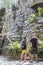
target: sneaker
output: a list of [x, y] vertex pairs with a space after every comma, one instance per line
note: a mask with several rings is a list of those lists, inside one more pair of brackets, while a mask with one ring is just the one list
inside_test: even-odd
[[38, 63], [38, 60], [35, 61]]
[[33, 60], [31, 60], [30, 63], [33, 63]]

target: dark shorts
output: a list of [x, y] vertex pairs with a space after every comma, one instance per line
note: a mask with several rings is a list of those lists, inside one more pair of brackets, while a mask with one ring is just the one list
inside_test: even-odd
[[38, 52], [38, 48], [31, 48], [31, 53], [33, 54], [37, 54]]

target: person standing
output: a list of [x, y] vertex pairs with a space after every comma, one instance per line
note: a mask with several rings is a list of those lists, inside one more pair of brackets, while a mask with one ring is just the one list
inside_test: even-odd
[[33, 59], [35, 55], [35, 59], [37, 63], [38, 61], [38, 54], [37, 56], [38, 50], [38, 39], [35, 35], [34, 33], [33, 36], [31, 40], [30, 39], [31, 45], [31, 55], [32, 53], [31, 58], [31, 62], [33, 62]]
[[22, 49], [21, 58], [21, 62], [23, 58], [24, 55], [24, 61], [26, 62], [27, 50], [27, 38], [25, 36], [24, 38], [21, 45]]

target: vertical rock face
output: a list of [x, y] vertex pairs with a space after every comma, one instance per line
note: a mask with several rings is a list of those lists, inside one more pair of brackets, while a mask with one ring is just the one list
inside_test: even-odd
[[6, 9], [5, 8], [1, 8], [0, 11], [0, 54], [1, 52], [2, 41], [2, 36], [4, 35], [4, 31], [2, 35], [2, 33], [4, 26], [5, 17]]
[[15, 7], [17, 8], [18, 6], [18, 10], [16, 10], [16, 16], [15, 21], [13, 18], [14, 16], [15, 18], [14, 13], [15, 10], [11, 11], [13, 12], [13, 16], [11, 16], [10, 23], [10, 37], [14, 39], [19, 39], [20, 40], [25, 36], [26, 36], [29, 31], [30, 34], [29, 29], [29, 24], [28, 19], [30, 16], [31, 10], [29, 9], [29, 5], [30, 1], [29, 0], [25, 0], [21, 1], [23, 0], [18, 0], [18, 2]]
[[[37, 21], [37, 23], [34, 22], [32, 23], [29, 22], [28, 19], [29, 18], [32, 11], [33, 10], [29, 8], [29, 4], [33, 3], [33, 0], [18, 0], [18, 1], [15, 7], [13, 8], [17, 7], [16, 8], [16, 12], [15, 13], [15, 8], [13, 11], [12, 9], [13, 15], [11, 16], [10, 23], [10, 27], [9, 31], [10, 35], [9, 33], [11, 39], [14, 40], [20, 40], [25, 36], [27, 36], [28, 39], [30, 39], [32, 35], [32, 33], [36, 30], [37, 26], [36, 25], [40, 24], [38, 22], [40, 21]], [[16, 18], [14, 15], [14, 14], [16, 14]], [[15, 17], [15, 19], [13, 18]]]
[[39, 16], [38, 22], [38, 26], [40, 30], [41, 35], [41, 39], [43, 39], [43, 17], [40, 18]]

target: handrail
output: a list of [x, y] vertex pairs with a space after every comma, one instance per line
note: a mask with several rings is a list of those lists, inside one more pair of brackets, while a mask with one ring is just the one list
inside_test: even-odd
[[12, 42], [10, 38], [8, 37], [6, 37], [10, 43]]

